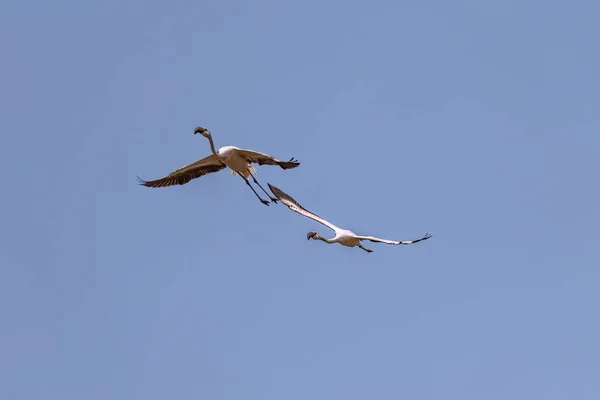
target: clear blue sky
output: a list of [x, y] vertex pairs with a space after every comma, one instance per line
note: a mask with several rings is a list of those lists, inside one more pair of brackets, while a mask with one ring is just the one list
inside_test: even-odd
[[[60, 1], [52, 2], [7, 0], [0, 5], [1, 80], [0, 213], [0, 398], [8, 400], [152, 399], [511, 399], [600, 399], [599, 236], [600, 68], [600, 4], [592, 1], [339, 1]], [[309, 209], [354, 232], [404, 240], [432, 232], [434, 238], [413, 246], [372, 245], [373, 253], [305, 240], [310, 229], [329, 236], [329, 230], [278, 205], [262, 206], [240, 180], [223, 171], [174, 188], [152, 189], [136, 185], [136, 175], [153, 180], [209, 154], [208, 141], [192, 132], [197, 125], [211, 129], [217, 146], [234, 145], [302, 161], [295, 171], [262, 166], [257, 178], [282, 188]]]

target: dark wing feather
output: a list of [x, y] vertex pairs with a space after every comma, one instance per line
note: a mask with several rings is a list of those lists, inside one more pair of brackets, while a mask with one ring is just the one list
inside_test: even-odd
[[216, 172], [223, 169], [227, 166], [213, 155], [205, 158], [192, 164], [185, 166], [175, 171], [169, 175], [163, 178], [151, 181], [144, 181], [138, 177], [139, 183], [147, 187], [163, 187], [186, 184], [193, 179], [200, 177], [207, 174]]
[[267, 154], [262, 153], [249, 150], [239, 150], [239, 154], [243, 157], [250, 163], [256, 163], [259, 165], [277, 165], [284, 169], [289, 169], [296, 168], [300, 163], [292, 157], [289, 161], [282, 161], [275, 158]]
[[271, 157], [266, 157], [268, 158], [258, 158], [256, 162], [260, 165], [278, 165], [283, 169], [292, 169], [297, 167], [300, 163], [292, 157], [289, 161], [281, 161]]

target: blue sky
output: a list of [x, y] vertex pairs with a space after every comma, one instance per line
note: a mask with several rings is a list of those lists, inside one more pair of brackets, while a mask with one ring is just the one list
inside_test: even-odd
[[[600, 5], [591, 1], [418, 1], [195, 2], [191, 1], [8, 1], [0, 5], [0, 41], [3, 49], [0, 98], [2, 206], [0, 210], [0, 313], [0, 397], [4, 399], [368, 399], [600, 399], [599, 237], [600, 55], [598, 48]], [[197, 125], [211, 129], [217, 146], [233, 145], [302, 161], [296, 170], [262, 167], [256, 177], [282, 188], [310, 210], [354, 232], [401, 240], [414, 239], [430, 231], [434, 238], [413, 246], [372, 245], [373, 253], [305, 240], [308, 230], [330, 235], [329, 230], [278, 205], [262, 206], [239, 179], [223, 171], [178, 187], [151, 189], [136, 185], [136, 175], [153, 180], [209, 154], [208, 141], [192, 132]]]

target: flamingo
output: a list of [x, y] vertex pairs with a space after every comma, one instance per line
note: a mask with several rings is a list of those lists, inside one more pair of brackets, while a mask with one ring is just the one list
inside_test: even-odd
[[373, 242], [378, 242], [393, 245], [406, 245], [413, 244], [428, 239], [432, 236], [428, 234], [419, 239], [407, 241], [397, 241], [382, 239], [371, 236], [361, 236], [357, 235], [351, 231], [344, 229], [338, 227], [319, 216], [309, 211], [303, 207], [294, 199], [280, 189], [268, 183], [269, 188], [278, 198], [285, 205], [291, 210], [316, 221], [326, 226], [335, 232], [335, 236], [331, 239], [322, 237], [313, 231], [307, 234], [307, 240], [320, 240], [329, 244], [338, 243], [347, 247], [358, 247], [370, 254], [373, 250], [366, 248], [362, 245], [361, 241], [366, 240]]
[[195, 127], [194, 134], [199, 133], [209, 140], [212, 153], [212, 155], [191, 164], [185, 166], [160, 179], [149, 181], [144, 181], [138, 177], [138, 181], [142, 185], [155, 188], [186, 184], [193, 179], [212, 173], [219, 171], [227, 167], [230, 168], [233, 175], [239, 175], [252, 190], [261, 202], [268, 206], [270, 202], [262, 198], [251, 185], [248, 179], [250, 176], [253, 180], [272, 201], [276, 203], [278, 199], [272, 197], [260, 184], [254, 176], [258, 169], [250, 165], [255, 162], [259, 165], [277, 165], [284, 169], [289, 169], [296, 168], [300, 163], [292, 158], [288, 161], [281, 161], [267, 154], [262, 153], [250, 150], [241, 149], [233, 146], [225, 146], [216, 151], [211, 133], [208, 129], [201, 127]]

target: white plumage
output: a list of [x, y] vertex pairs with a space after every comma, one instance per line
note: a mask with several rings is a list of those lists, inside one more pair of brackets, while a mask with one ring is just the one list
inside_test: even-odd
[[367, 240], [373, 242], [378, 242], [393, 245], [404, 245], [413, 244], [430, 238], [432, 236], [427, 234], [422, 238], [416, 240], [404, 241], [396, 241], [378, 238], [371, 236], [360, 236], [348, 230], [340, 228], [328, 221], [301, 206], [297, 201], [280, 189], [268, 183], [271, 190], [278, 198], [285, 205], [291, 210], [316, 221], [326, 226], [334, 231], [335, 236], [330, 239], [322, 237], [315, 232], [309, 232], [306, 239], [320, 240], [329, 244], [338, 243], [347, 247], [358, 247], [370, 253], [374, 250], [363, 247], [360, 241]]

